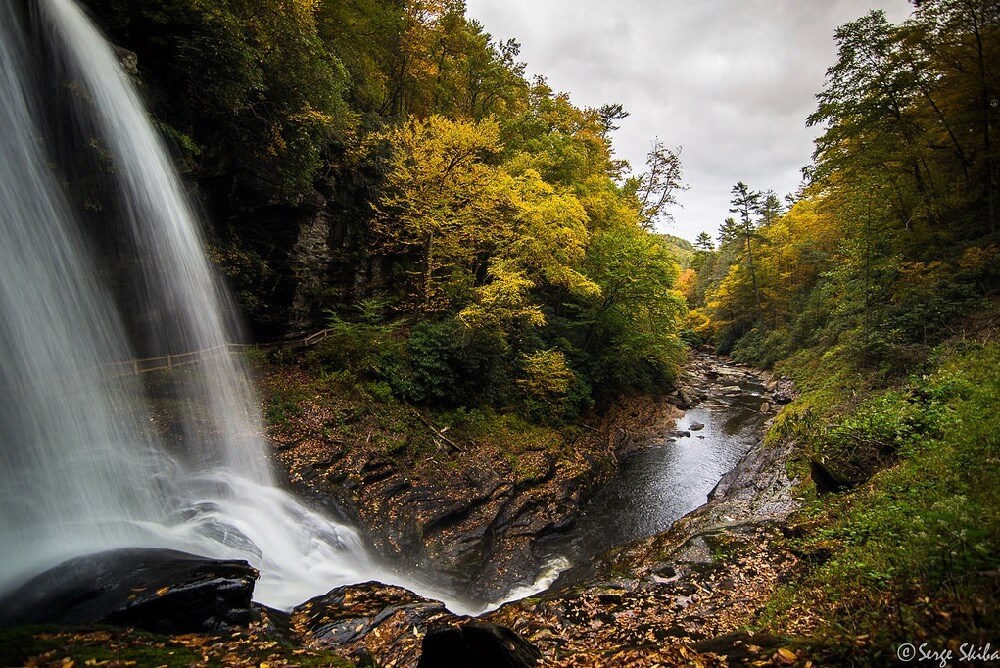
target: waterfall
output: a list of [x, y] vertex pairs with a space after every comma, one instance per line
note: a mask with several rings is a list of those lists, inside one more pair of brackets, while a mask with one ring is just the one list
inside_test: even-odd
[[[73, 0], [39, 0], [32, 4], [0, 2], [0, 310], [0, 592], [65, 559], [109, 548], [129, 546], [169, 547], [211, 557], [247, 559], [262, 572], [256, 599], [283, 608], [343, 584], [381, 577], [353, 529], [307, 508], [275, 484], [256, 399], [237, 357], [222, 352], [170, 377], [177, 398], [170, 411], [181, 432], [172, 440], [156, 429], [147, 392], [137, 379], [107, 373], [112, 363], [140, 356], [217, 348], [238, 337], [231, 301], [205, 256], [199, 222], [166, 150], [109, 45]], [[91, 175], [99, 162], [112, 187], [82, 192], [73, 185]]]

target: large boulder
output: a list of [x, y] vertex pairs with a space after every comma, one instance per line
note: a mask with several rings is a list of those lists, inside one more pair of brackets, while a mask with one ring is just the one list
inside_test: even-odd
[[420, 654], [420, 640], [429, 626], [459, 619], [447, 610], [442, 602], [422, 597], [400, 587], [373, 582], [360, 584], [338, 587], [327, 594], [315, 597], [295, 608], [291, 614], [290, 626], [297, 640], [305, 645], [332, 649], [343, 655], [359, 659], [371, 657], [377, 665], [415, 666]]
[[453, 614], [439, 601], [422, 597], [400, 587], [373, 582], [336, 588], [326, 595], [315, 597], [292, 611], [290, 626], [296, 640], [307, 646], [329, 648], [362, 664], [366, 661], [397, 668], [467, 666], [518, 668], [534, 665], [541, 655], [534, 646], [506, 627], [483, 623]]
[[244, 625], [253, 619], [251, 599], [259, 573], [245, 561], [215, 560], [167, 549], [128, 548], [112, 550], [71, 559], [35, 577], [19, 588], [0, 599], [0, 626], [48, 623], [66, 625], [76, 625], [100, 623], [139, 628], [160, 633], [181, 633], [223, 630], [235, 625]]
[[475, 621], [470, 621], [462, 625], [448, 625], [429, 630], [423, 639], [421, 656], [416, 668], [464, 668], [468, 666], [478, 666], [482, 668], [529, 668], [537, 664], [541, 657], [539, 649], [507, 627]]

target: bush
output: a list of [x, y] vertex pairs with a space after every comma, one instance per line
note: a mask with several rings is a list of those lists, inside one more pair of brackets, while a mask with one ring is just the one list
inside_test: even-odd
[[[881, 646], [929, 632], [946, 634], [933, 640], [944, 647], [947, 639], [969, 633], [968, 625], [991, 624], [989, 619], [975, 619], [976, 606], [989, 605], [989, 579], [1000, 557], [1000, 466], [1000, 344], [946, 349], [932, 372], [863, 403], [822, 429], [820, 416], [813, 414], [810, 428], [801, 432], [819, 432], [817, 441], [827, 455], [853, 464], [853, 473], [874, 474], [869, 483], [850, 493], [816, 498], [800, 512], [812, 528], [800, 542], [806, 552], [820, 547], [832, 555], [806, 572], [802, 580], [775, 597], [770, 615], [774, 627], [783, 628], [782, 614], [795, 618], [804, 609], [822, 621], [816, 637], [827, 636], [838, 652], [852, 645], [842, 638], [874, 634], [873, 641]], [[896, 627], [887, 626], [884, 607], [891, 601]]]
[[771, 368], [777, 362], [787, 357], [790, 351], [788, 331], [782, 330], [765, 331], [759, 328], [755, 328], [738, 340], [731, 351], [732, 356], [738, 361], [755, 365], [764, 368]]
[[348, 321], [335, 312], [329, 312], [330, 317], [329, 324], [330, 334], [305, 357], [309, 365], [317, 366], [326, 371], [348, 371], [360, 378], [383, 379], [399, 364], [404, 352], [404, 345], [397, 333], [398, 323], [386, 322], [382, 316], [387, 304], [382, 300], [368, 299], [355, 306], [360, 315], [359, 321]]
[[560, 350], [545, 350], [522, 355], [522, 376], [515, 381], [521, 393], [526, 410], [529, 415], [540, 417], [559, 418], [565, 415], [569, 407], [570, 390], [576, 381], [576, 376], [568, 366], [564, 355]]

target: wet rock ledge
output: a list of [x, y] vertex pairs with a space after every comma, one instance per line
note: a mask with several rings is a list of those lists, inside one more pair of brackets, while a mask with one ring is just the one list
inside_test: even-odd
[[[39, 575], [0, 600], [0, 627], [42, 625], [65, 627], [66, 642], [81, 642], [100, 635], [104, 642], [114, 641], [113, 634], [95, 630], [107, 625], [180, 637], [196, 648], [220, 648], [252, 628], [250, 644], [262, 649], [281, 644], [293, 647], [292, 656], [310, 649], [327, 649], [359, 666], [456, 668], [474, 665], [501, 668], [524, 668], [535, 665], [542, 655], [536, 647], [506, 627], [449, 613], [441, 602], [423, 598], [402, 588], [371, 582], [337, 588], [327, 594], [315, 597], [286, 613], [250, 603], [258, 572], [242, 560], [213, 560], [172, 550], [154, 549], [118, 549], [71, 559]], [[30, 665], [49, 665], [45, 657], [27, 657]], [[146, 639], [152, 646], [163, 646], [162, 640]], [[227, 665], [238, 663], [229, 650]]]
[[35, 577], [0, 600], [0, 627], [31, 624], [81, 625], [100, 624], [138, 628], [158, 633], [188, 633], [225, 631], [232, 627], [246, 625], [256, 617], [251, 600], [258, 572], [243, 560], [213, 560], [174, 550], [130, 548], [107, 551], [71, 559]]

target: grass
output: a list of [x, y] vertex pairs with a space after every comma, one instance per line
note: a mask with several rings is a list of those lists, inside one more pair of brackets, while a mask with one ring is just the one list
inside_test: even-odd
[[996, 602], [1000, 556], [1000, 344], [944, 344], [932, 355], [929, 372], [894, 388], [879, 390], [863, 401], [842, 394], [838, 404], [829, 394], [850, 372], [842, 370], [827, 382], [814, 382], [782, 429], [804, 441], [804, 448], [849, 472], [871, 478], [849, 493], [808, 498], [796, 520], [804, 530], [791, 546], [802, 554], [824, 556], [808, 561], [800, 577], [775, 595], [760, 627], [770, 632], [805, 632], [817, 642], [830, 660], [876, 663], [892, 654], [894, 643], [917, 639], [936, 640], [943, 648], [950, 641], [999, 638]]

